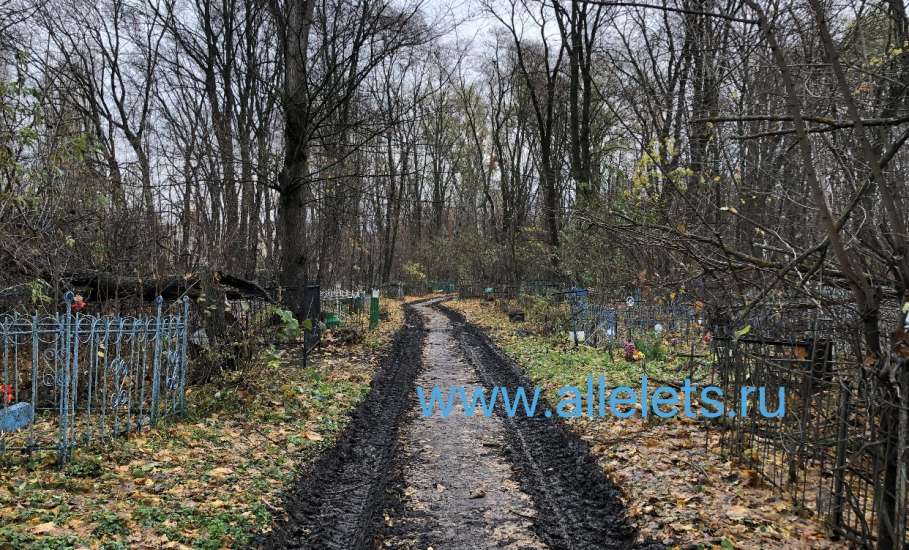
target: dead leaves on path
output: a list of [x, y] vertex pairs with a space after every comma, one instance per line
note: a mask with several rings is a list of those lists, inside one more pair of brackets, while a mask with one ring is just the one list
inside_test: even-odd
[[264, 356], [260, 372], [236, 373], [217, 387], [193, 388], [188, 394], [193, 420], [170, 424], [92, 449], [77, 448], [73, 462], [61, 471], [55, 466], [52, 455], [40, 455], [27, 462], [9, 453], [0, 456], [0, 548], [115, 548], [146, 549], [217, 548], [243, 546], [253, 532], [268, 529], [273, 513], [281, 513], [280, 491], [291, 482], [301, 461], [312, 459], [343, 427], [349, 412], [366, 392], [380, 357], [403, 318], [401, 308], [388, 300], [389, 318], [367, 343], [324, 348], [303, 370], [289, 353]]
[[827, 548], [848, 547], [830, 540], [818, 523], [793, 506], [788, 498], [765, 486], [756, 472], [726, 460], [708, 446], [698, 423], [684, 419], [649, 423], [643, 420], [584, 419], [571, 421], [571, 428], [590, 444], [604, 470], [624, 491], [629, 514], [639, 528], [641, 539], [650, 539], [673, 547], [758, 549]]

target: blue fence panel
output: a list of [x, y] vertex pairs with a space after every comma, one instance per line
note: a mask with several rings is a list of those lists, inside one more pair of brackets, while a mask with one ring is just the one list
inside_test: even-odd
[[2, 349], [0, 378], [0, 452], [15, 450], [28, 452], [47, 449], [57, 450], [59, 461], [66, 463], [76, 445], [117, 436], [154, 425], [162, 418], [180, 413], [185, 409], [187, 362], [189, 301], [186, 297], [174, 312], [165, 311], [163, 299], [157, 298], [155, 316], [98, 316], [82, 314], [71, 293], [66, 293], [66, 311], [49, 316], [0, 315], [0, 342]]

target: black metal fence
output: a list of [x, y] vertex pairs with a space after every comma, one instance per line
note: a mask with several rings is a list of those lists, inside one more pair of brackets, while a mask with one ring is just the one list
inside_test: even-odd
[[[803, 295], [766, 300], [756, 307], [739, 303], [705, 304], [689, 294], [682, 298], [670, 294], [660, 300], [635, 289], [621, 288], [593, 291], [549, 285], [538, 286], [539, 292], [529, 293], [524, 286], [470, 284], [459, 287], [460, 296], [495, 301], [509, 315], [535, 314], [539, 325], [555, 331], [573, 331], [588, 345], [610, 346], [625, 339], [658, 333], [680, 345], [691, 345], [691, 357], [708, 353], [706, 377], [698, 383], [719, 386], [734, 412], [706, 422], [708, 443], [755, 472], [767, 483], [788, 496], [799, 508], [814, 514], [828, 526], [832, 535], [854, 546], [885, 549], [903, 548], [907, 543], [907, 509], [909, 505], [909, 365], [906, 358], [895, 355], [870, 360], [865, 353], [861, 320], [847, 293], [835, 289], [815, 288], [808, 299]], [[882, 307], [881, 334], [886, 334], [902, 319], [909, 332], [909, 319], [897, 303]], [[743, 400], [750, 414], [740, 414]]]
[[[761, 307], [743, 327], [714, 325], [717, 336], [714, 340], [715, 361], [710, 380], [727, 395], [747, 403], [750, 415], [725, 415], [710, 422], [709, 441], [718, 443], [720, 450], [758, 472], [765, 481], [788, 495], [795, 503], [816, 514], [829, 527], [833, 535], [860, 547], [899, 548], [906, 543], [907, 483], [909, 380], [904, 359], [887, 359], [883, 362], [902, 361], [895, 369], [887, 369], [885, 363], [862, 359], [857, 316], [846, 308], [820, 308], [805, 304], [790, 304]], [[770, 419], [758, 413], [759, 397], [754, 391], [742, 400], [743, 389], [764, 387], [765, 408], [771, 412], [785, 406], [785, 414]], [[784, 388], [784, 400], [779, 399], [777, 388]]]

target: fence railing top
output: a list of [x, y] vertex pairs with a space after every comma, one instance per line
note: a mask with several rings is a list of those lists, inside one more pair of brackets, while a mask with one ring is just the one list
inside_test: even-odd
[[182, 306], [179, 311], [165, 310], [163, 298], [159, 296], [155, 299], [156, 311], [107, 313], [101, 312], [83, 312], [85, 302], [80, 302], [72, 292], [67, 292], [64, 296], [63, 311], [43, 312], [35, 310], [29, 313], [16, 311], [0, 313], [0, 330], [45, 329], [58, 326], [65, 321], [72, 323], [75, 327], [117, 325], [123, 327], [132, 327], [140, 325], [147, 325], [153, 330], [159, 321], [164, 327], [184, 323], [188, 315], [190, 301], [189, 297], [184, 296], [182, 300], [174, 303]]

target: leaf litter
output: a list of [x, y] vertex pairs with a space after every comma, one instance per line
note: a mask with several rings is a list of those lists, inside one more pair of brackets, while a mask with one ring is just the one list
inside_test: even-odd
[[297, 349], [263, 351], [258, 359], [238, 371], [225, 373], [216, 383], [188, 389], [186, 418], [160, 424], [157, 428], [89, 447], [76, 448], [72, 462], [60, 469], [51, 453], [35, 453], [28, 458], [8, 453], [0, 456], [0, 549], [43, 548], [135, 548], [140, 549], [225, 548], [245, 546], [253, 535], [267, 530], [282, 504], [281, 494], [301, 466], [330, 446], [347, 421], [347, 415], [367, 392], [375, 370], [395, 331], [403, 325], [402, 301], [384, 299], [385, 320], [358, 343], [336, 342], [329, 336], [304, 369]]
[[[847, 543], [834, 541], [808, 509], [794, 505], [790, 498], [764, 483], [756, 471], [725, 458], [699, 422], [683, 417], [654, 421], [652, 414], [649, 419], [579, 418], [566, 421], [571, 429], [587, 442], [607, 476], [623, 489], [623, 499], [641, 540], [653, 540], [673, 548], [694, 549], [808, 549], [849, 548]], [[640, 376], [640, 365], [613, 360], [606, 351], [586, 348], [564, 349], [562, 339], [535, 335], [529, 322], [510, 323], [507, 315], [489, 302], [471, 299], [450, 301], [447, 305], [487, 332], [492, 340], [525, 369], [533, 382], [543, 387], [552, 399], [557, 388], [570, 383], [578, 383], [591, 373], [599, 374], [599, 369], [608, 370], [609, 385], [619, 385]], [[660, 364], [649, 364], [647, 369], [667, 379], [672, 369]], [[555, 365], [551, 358], [560, 356]]]

